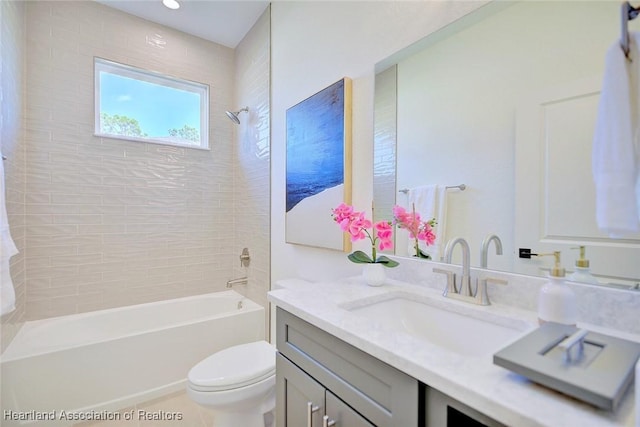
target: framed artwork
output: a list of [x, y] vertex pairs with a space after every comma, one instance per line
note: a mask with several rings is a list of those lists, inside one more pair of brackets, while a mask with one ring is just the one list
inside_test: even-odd
[[285, 214], [286, 242], [316, 247], [350, 251], [350, 241], [347, 235], [343, 233], [331, 217], [331, 209], [343, 202], [351, 204], [351, 79], [344, 78], [286, 110], [286, 209]]

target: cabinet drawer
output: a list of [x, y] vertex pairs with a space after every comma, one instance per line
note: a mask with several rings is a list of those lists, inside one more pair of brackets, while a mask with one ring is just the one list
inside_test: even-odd
[[417, 426], [420, 402], [418, 381], [409, 376], [282, 309], [278, 307], [276, 338], [278, 350], [291, 361], [377, 426], [406, 427]]

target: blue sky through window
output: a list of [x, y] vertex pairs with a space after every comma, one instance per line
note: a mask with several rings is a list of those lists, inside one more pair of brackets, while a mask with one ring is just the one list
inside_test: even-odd
[[100, 111], [112, 115], [123, 115], [136, 119], [139, 123], [143, 133], [147, 134], [148, 138], [169, 136], [169, 129], [181, 129], [185, 124], [200, 131], [200, 94], [121, 76], [100, 71]]

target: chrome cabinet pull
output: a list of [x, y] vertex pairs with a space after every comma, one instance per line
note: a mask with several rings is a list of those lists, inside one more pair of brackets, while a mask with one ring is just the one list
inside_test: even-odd
[[337, 425], [335, 420], [330, 420], [328, 415], [324, 415], [323, 418], [323, 427], [329, 427]]
[[[579, 361], [583, 354], [584, 350], [584, 339], [588, 332], [587, 330], [579, 329], [574, 333], [568, 337], [558, 344], [558, 348], [563, 349], [563, 362], [568, 364], [574, 360]], [[577, 351], [575, 355], [572, 355], [572, 348], [576, 347]]]
[[319, 406], [314, 406], [312, 402], [308, 401], [310, 402], [307, 402], [307, 427], [312, 427], [312, 419], [313, 413], [318, 411], [319, 410]]

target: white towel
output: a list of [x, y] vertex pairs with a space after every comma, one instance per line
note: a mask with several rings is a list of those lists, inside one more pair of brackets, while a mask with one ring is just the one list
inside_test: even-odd
[[19, 252], [17, 249], [10, 234], [8, 219], [6, 210], [5, 195], [5, 182], [3, 161], [0, 159], [0, 316], [15, 310], [15, 293], [9, 269], [9, 262], [11, 257]]
[[638, 126], [640, 122], [638, 118], [638, 107], [640, 94], [638, 84], [638, 69], [640, 65], [640, 54], [638, 50], [640, 34], [630, 33], [630, 55], [632, 62], [626, 59], [618, 41], [613, 44], [606, 53], [604, 78], [599, 103], [592, 150], [592, 168], [596, 194], [596, 218], [598, 227], [612, 237], [621, 237], [640, 231], [640, 201], [638, 185], [639, 179], [640, 148], [638, 141]]
[[[447, 191], [446, 186], [432, 185], [427, 185], [410, 189], [408, 193], [408, 205], [406, 209], [409, 213], [415, 204], [415, 211], [420, 214], [422, 220], [425, 221], [435, 218], [437, 223], [434, 229], [436, 235], [436, 239], [433, 245], [428, 246], [423, 242], [419, 240], [419, 246], [422, 251], [429, 254], [434, 261], [440, 261], [445, 240], [444, 234], [446, 229], [447, 201]], [[408, 248], [410, 254], [415, 254], [414, 241], [409, 241]]]

